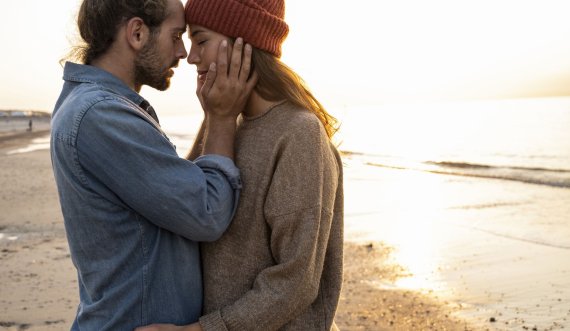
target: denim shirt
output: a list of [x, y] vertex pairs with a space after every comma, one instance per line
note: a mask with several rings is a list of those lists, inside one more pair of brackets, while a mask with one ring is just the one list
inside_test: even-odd
[[202, 303], [202, 281], [198, 241], [215, 241], [225, 231], [235, 211], [241, 185], [238, 170], [231, 159], [217, 155], [204, 155], [192, 162], [179, 157], [171, 143], [155, 121], [138, 106], [144, 99], [112, 74], [92, 66], [66, 63], [64, 70], [64, 85], [52, 116], [51, 155], [72, 260], [77, 270], [80, 302], [72, 330], [131, 330], [135, 327], [152, 323], [188, 324], [197, 320], [201, 313]]

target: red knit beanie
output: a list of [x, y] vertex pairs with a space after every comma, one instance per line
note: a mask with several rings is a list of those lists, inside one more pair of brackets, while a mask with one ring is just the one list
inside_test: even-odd
[[281, 57], [281, 45], [288, 33], [288, 26], [284, 20], [285, 7], [284, 0], [188, 0], [185, 6], [186, 23], [191, 24], [196, 24], [233, 38], [242, 37], [245, 42], [273, 54], [277, 57]]

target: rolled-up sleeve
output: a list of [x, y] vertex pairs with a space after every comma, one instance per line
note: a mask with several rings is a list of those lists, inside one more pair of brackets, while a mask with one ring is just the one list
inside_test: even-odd
[[77, 127], [77, 140], [76, 147], [78, 171], [88, 187], [96, 191], [100, 191], [102, 195], [135, 212], [158, 226], [195, 241], [213, 241], [221, 236], [229, 224], [236, 210], [241, 186], [239, 171], [231, 159], [218, 155], [204, 155], [193, 162], [180, 158], [177, 154], [174, 147], [163, 133], [141, 115], [125, 101], [113, 99], [104, 99], [90, 107]]
[[230, 183], [233, 188], [238, 190], [242, 187], [240, 175], [239, 171], [232, 160], [226, 157], [219, 155], [212, 154], [208, 155], [204, 155], [197, 158], [194, 162], [197, 165], [202, 168], [210, 168], [215, 169], [222, 172]]

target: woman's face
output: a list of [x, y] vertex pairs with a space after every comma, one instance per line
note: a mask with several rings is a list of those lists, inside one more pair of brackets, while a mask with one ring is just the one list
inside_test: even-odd
[[[210, 64], [216, 61], [220, 44], [224, 40], [228, 40], [228, 45], [232, 45], [232, 40], [226, 36], [195, 24], [189, 24], [189, 36], [191, 43], [190, 53], [187, 58], [188, 64], [196, 65], [198, 74], [197, 81], [199, 88], [205, 81]], [[228, 51], [228, 60], [230, 56]]]

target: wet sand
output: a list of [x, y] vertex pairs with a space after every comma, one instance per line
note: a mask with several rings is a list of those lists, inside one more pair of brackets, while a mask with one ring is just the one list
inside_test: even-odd
[[0, 185], [2, 189], [0, 195], [0, 256], [0, 329], [11, 330], [68, 330], [77, 302], [77, 286], [75, 273], [70, 258], [53, 178], [48, 149], [24, 154], [4, 155], [9, 151], [26, 146], [31, 140], [47, 136], [47, 132], [27, 132], [0, 136]]
[[503, 180], [493, 180], [373, 167], [345, 157], [346, 239], [351, 245], [379, 241], [392, 249], [388, 262], [396, 263], [404, 270], [398, 279], [392, 280], [381, 277], [366, 278], [368, 283], [379, 289], [408, 290], [425, 294], [439, 302], [448, 303], [454, 311], [451, 315], [465, 320], [477, 330], [562, 330], [570, 328], [570, 206], [570, 190]]
[[[48, 151], [44, 149], [25, 153], [5, 155], [6, 153], [25, 146], [35, 138], [46, 136], [46, 133], [32, 132], [9, 137], [0, 137], [0, 211], [0, 266], [0, 330], [68, 330], [72, 322], [78, 301], [76, 273], [70, 259]], [[438, 293], [407, 289], [389, 285], [409, 276], [410, 271], [393, 259], [394, 248], [377, 241], [356, 241], [348, 240], [345, 246], [345, 280], [338, 313], [336, 320], [341, 330], [486, 330], [485, 324], [475, 326], [458, 317], [462, 307], [441, 297]], [[348, 204], [347, 223], [358, 221], [358, 207]], [[349, 175], [347, 181], [348, 191], [358, 186], [359, 179]], [[385, 286], [377, 286], [377, 281], [381, 281]]]

